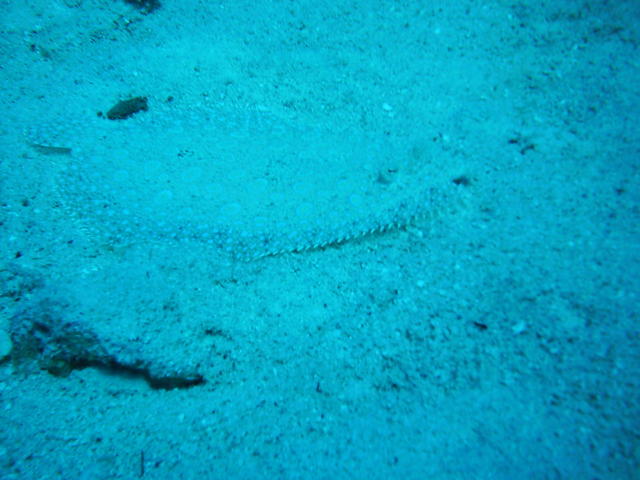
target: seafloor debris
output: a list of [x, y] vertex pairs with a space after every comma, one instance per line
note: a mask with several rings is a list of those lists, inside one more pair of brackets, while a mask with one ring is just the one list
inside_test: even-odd
[[147, 97], [138, 96], [125, 100], [119, 101], [106, 113], [106, 117], [111, 120], [121, 120], [126, 119], [141, 111], [148, 111], [148, 101]]
[[123, 0], [127, 3], [141, 10], [145, 14], [151, 13], [162, 6], [160, 0]]

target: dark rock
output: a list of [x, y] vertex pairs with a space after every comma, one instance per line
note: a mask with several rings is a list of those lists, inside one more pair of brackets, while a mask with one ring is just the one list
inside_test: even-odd
[[111, 120], [121, 120], [126, 119], [139, 112], [148, 110], [148, 102], [147, 97], [133, 97], [131, 99], [120, 101], [113, 106], [106, 114], [107, 118]]
[[160, 8], [161, 4], [159, 0], [123, 0], [128, 4], [133, 6], [141, 10], [145, 14], [151, 13], [157, 9]]

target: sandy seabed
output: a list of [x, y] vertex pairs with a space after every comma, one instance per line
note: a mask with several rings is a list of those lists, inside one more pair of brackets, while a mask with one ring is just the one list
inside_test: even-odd
[[[637, 2], [251, 2], [80, 0], [0, 1], [3, 124], [0, 129], [0, 253], [0, 478], [13, 479], [171, 478], [270, 479], [634, 479], [640, 477], [638, 293], [639, 289], [639, 78], [640, 8]], [[122, 120], [108, 120], [105, 113], [120, 100], [147, 96], [149, 109]]]

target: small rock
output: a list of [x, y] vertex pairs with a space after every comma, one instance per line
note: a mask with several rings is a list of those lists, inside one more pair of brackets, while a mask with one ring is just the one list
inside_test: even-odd
[[119, 101], [108, 111], [106, 115], [109, 120], [123, 120], [128, 118], [141, 111], [148, 111], [148, 101], [147, 97], [135, 97], [127, 100]]

